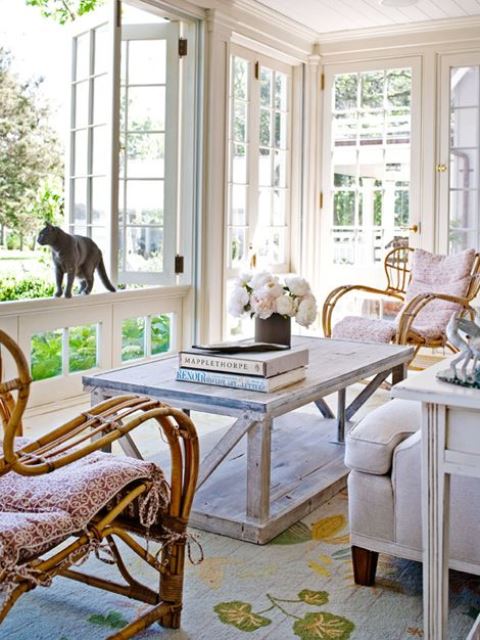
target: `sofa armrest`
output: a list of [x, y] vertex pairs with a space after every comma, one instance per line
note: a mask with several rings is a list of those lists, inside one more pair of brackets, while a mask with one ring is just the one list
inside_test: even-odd
[[348, 468], [377, 475], [385, 475], [391, 471], [393, 452], [400, 443], [421, 427], [421, 403], [406, 400], [394, 399], [375, 409], [359, 422], [347, 435], [345, 453], [345, 463]]

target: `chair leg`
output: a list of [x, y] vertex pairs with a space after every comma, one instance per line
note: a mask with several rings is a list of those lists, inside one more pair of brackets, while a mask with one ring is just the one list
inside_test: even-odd
[[374, 586], [375, 580], [378, 558], [379, 554], [376, 552], [358, 547], [352, 545], [351, 549], [354, 575], [354, 580], [356, 584], [364, 586]]
[[167, 628], [178, 629], [180, 626], [182, 602], [183, 602], [183, 583], [185, 556], [185, 542], [180, 542], [168, 546], [162, 561], [166, 562], [167, 573], [161, 575], [160, 582], [160, 598], [163, 602], [167, 602], [174, 605], [174, 609], [162, 616], [159, 620], [160, 625]]

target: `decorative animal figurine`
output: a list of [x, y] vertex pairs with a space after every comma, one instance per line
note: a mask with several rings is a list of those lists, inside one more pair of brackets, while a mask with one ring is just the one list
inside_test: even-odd
[[[455, 378], [459, 378], [457, 371], [457, 365], [463, 362], [461, 369], [461, 374], [460, 379], [467, 382], [469, 378], [467, 368], [471, 360], [473, 360], [472, 373], [475, 378], [478, 362], [480, 358], [480, 326], [475, 322], [459, 316], [458, 314], [454, 314], [447, 325], [446, 334], [451, 344], [459, 349], [459, 355], [451, 361], [450, 366]], [[476, 315], [476, 321], [480, 320], [478, 311]], [[463, 337], [461, 333], [465, 334]]]
[[47, 223], [45, 227], [40, 231], [37, 240], [40, 245], [47, 245], [51, 246], [56, 280], [56, 288], [55, 297], [61, 297], [63, 292], [63, 283], [64, 273], [68, 275], [64, 294], [66, 298], [70, 298], [75, 277], [80, 278], [80, 293], [87, 295], [91, 292], [94, 282], [94, 273], [96, 269], [104, 286], [110, 291], [115, 292], [115, 288], [108, 278], [105, 268], [101, 251], [95, 242], [90, 238], [84, 236], [68, 234], [58, 227]]

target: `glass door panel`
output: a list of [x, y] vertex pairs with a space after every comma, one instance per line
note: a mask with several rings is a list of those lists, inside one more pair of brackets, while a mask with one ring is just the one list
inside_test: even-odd
[[349, 68], [331, 68], [327, 70], [325, 119], [324, 188], [321, 248], [321, 294], [325, 294], [336, 285], [348, 282], [361, 282], [380, 285], [384, 276], [382, 267], [384, 256], [392, 247], [411, 242], [409, 224], [419, 213], [412, 210], [412, 161], [412, 140], [418, 141], [418, 130], [412, 125], [411, 105], [418, 94], [418, 76], [413, 73], [417, 63], [413, 61], [408, 64], [375, 67], [373, 62], [370, 69], [355, 65]]
[[119, 239], [119, 278], [121, 282], [151, 283], [160, 284], [174, 281], [174, 263], [177, 208], [176, 191], [177, 168], [176, 163], [178, 107], [178, 24], [167, 23], [154, 25], [130, 25], [123, 28], [121, 104], [120, 194]]
[[113, 282], [116, 278], [116, 253], [112, 248], [112, 213], [117, 211], [117, 194], [116, 185], [118, 169], [118, 155], [116, 148], [118, 137], [118, 88], [120, 52], [119, 2], [112, 2], [99, 9], [76, 20], [72, 27], [70, 95], [70, 131], [66, 162], [66, 207], [69, 232], [93, 238], [102, 250], [105, 266]]
[[470, 247], [479, 248], [479, 164], [480, 142], [479, 136], [480, 122], [480, 64], [471, 66], [455, 66], [450, 68], [449, 166], [449, 238], [449, 251], [453, 253]]

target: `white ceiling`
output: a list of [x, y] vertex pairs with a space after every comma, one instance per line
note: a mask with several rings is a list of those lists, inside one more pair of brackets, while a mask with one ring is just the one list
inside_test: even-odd
[[340, 31], [373, 27], [381, 27], [418, 22], [427, 22], [433, 20], [473, 16], [480, 16], [480, 0], [419, 0], [416, 5], [399, 8], [385, 7], [380, 5], [378, 0], [258, 0], [259, 3], [271, 8], [302, 24], [311, 28], [319, 34]]

